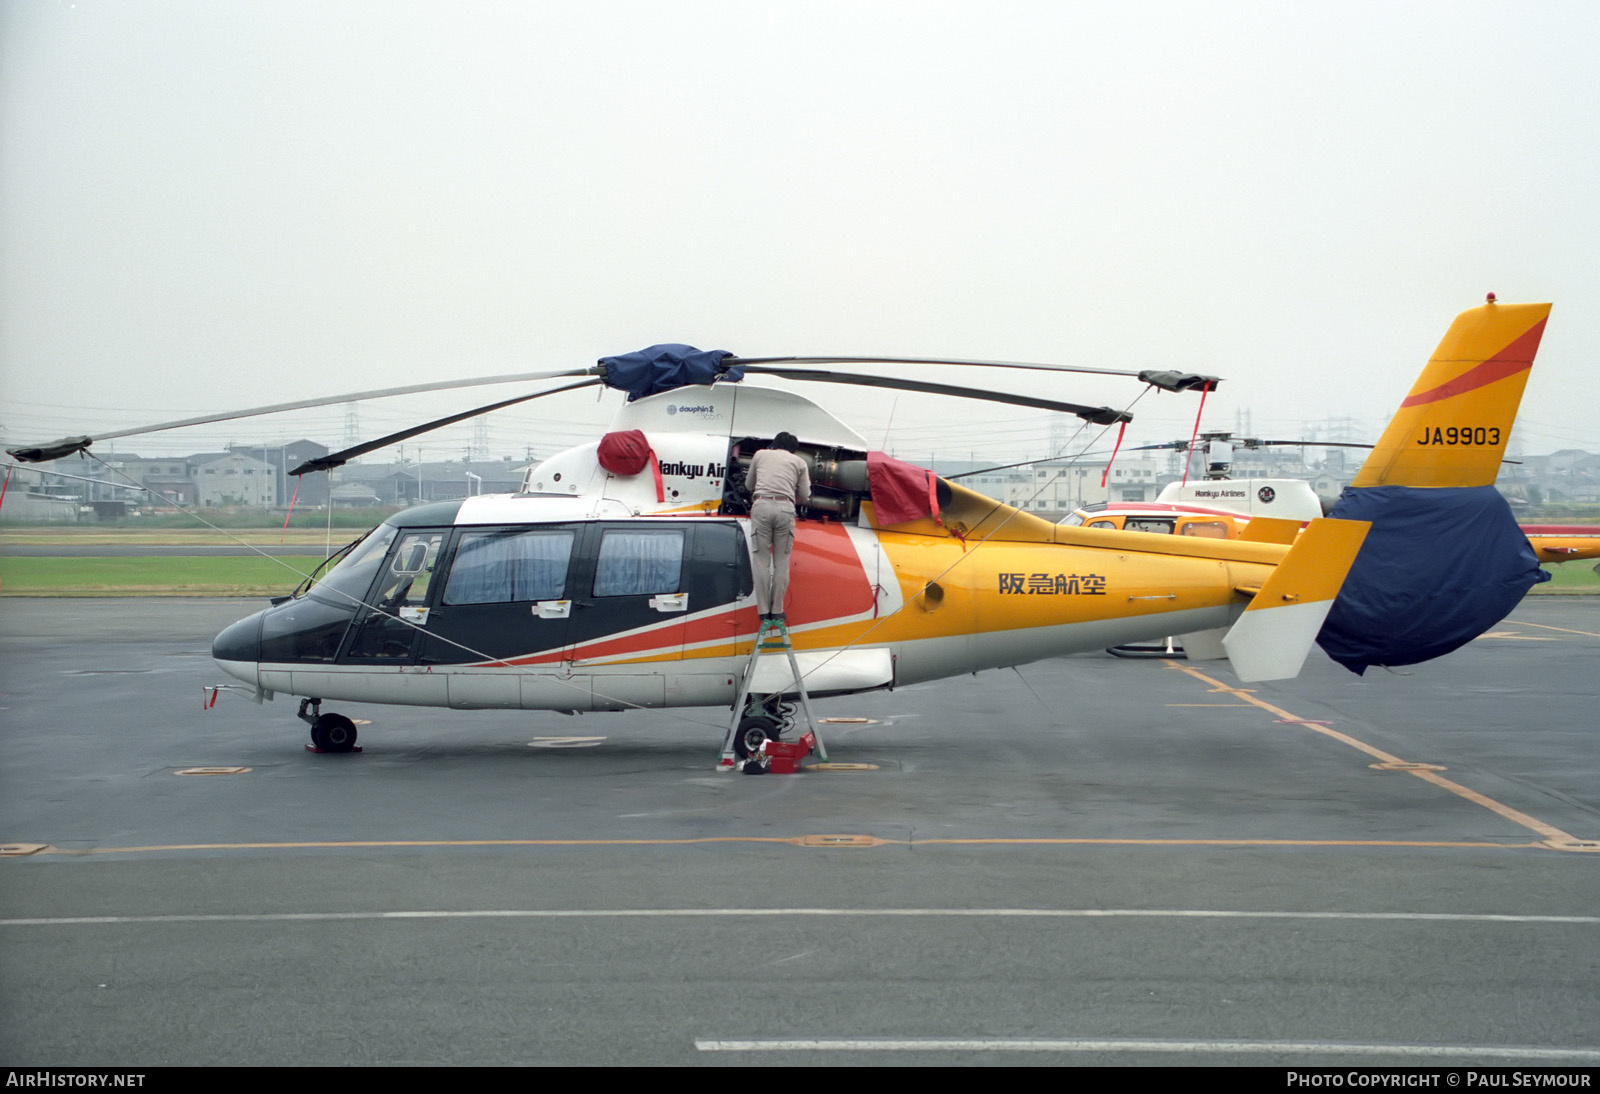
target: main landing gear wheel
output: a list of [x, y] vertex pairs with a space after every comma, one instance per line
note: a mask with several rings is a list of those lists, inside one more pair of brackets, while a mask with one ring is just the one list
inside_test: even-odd
[[769, 739], [777, 740], [781, 733], [780, 721], [762, 714], [752, 714], [745, 717], [740, 721], [733, 744], [735, 754], [741, 761], [759, 753], [762, 744]]
[[354, 750], [358, 734], [355, 724], [347, 717], [334, 713], [320, 715], [311, 726], [310, 735], [313, 744], [319, 751], [334, 753], [347, 753]]

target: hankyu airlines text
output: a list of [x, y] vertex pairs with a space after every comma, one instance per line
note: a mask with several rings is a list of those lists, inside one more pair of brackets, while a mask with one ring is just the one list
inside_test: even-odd
[[999, 592], [1003, 594], [1084, 595], [1106, 595], [1106, 578], [1101, 575], [1090, 574], [1086, 575], [998, 573]]

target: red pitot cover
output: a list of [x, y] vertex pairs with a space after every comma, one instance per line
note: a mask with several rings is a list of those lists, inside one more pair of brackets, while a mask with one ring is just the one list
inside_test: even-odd
[[932, 472], [889, 456], [881, 452], [869, 452], [867, 457], [869, 486], [878, 524], [889, 525], [908, 522], [930, 515], [937, 519], [939, 515], [936, 491], [936, 478]]

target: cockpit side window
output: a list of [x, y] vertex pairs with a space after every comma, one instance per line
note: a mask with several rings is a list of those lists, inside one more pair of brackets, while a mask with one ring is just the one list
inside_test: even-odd
[[411, 659], [429, 610], [426, 606], [435, 569], [449, 533], [449, 529], [403, 530], [369, 596], [368, 606], [357, 616], [344, 657], [354, 661], [380, 660], [403, 661]]
[[378, 605], [391, 608], [406, 605], [420, 605], [426, 601], [433, 571], [446, 535], [444, 530], [407, 532], [394, 553], [388, 570], [381, 580], [379, 591], [374, 601]]

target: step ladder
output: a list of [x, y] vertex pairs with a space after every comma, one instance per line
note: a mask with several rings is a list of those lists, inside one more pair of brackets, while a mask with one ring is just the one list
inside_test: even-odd
[[[807, 727], [815, 740], [817, 757], [827, 763], [828, 755], [811, 710], [803, 676], [793, 650], [790, 635], [783, 617], [763, 620], [756, 636], [733, 709], [733, 715], [719, 762], [719, 767], [726, 769], [737, 760], [734, 743], [745, 715], [761, 654], [782, 651], [786, 657], [794, 686], [798, 692]], [[784, 690], [762, 695], [762, 706], [783, 695]]]

